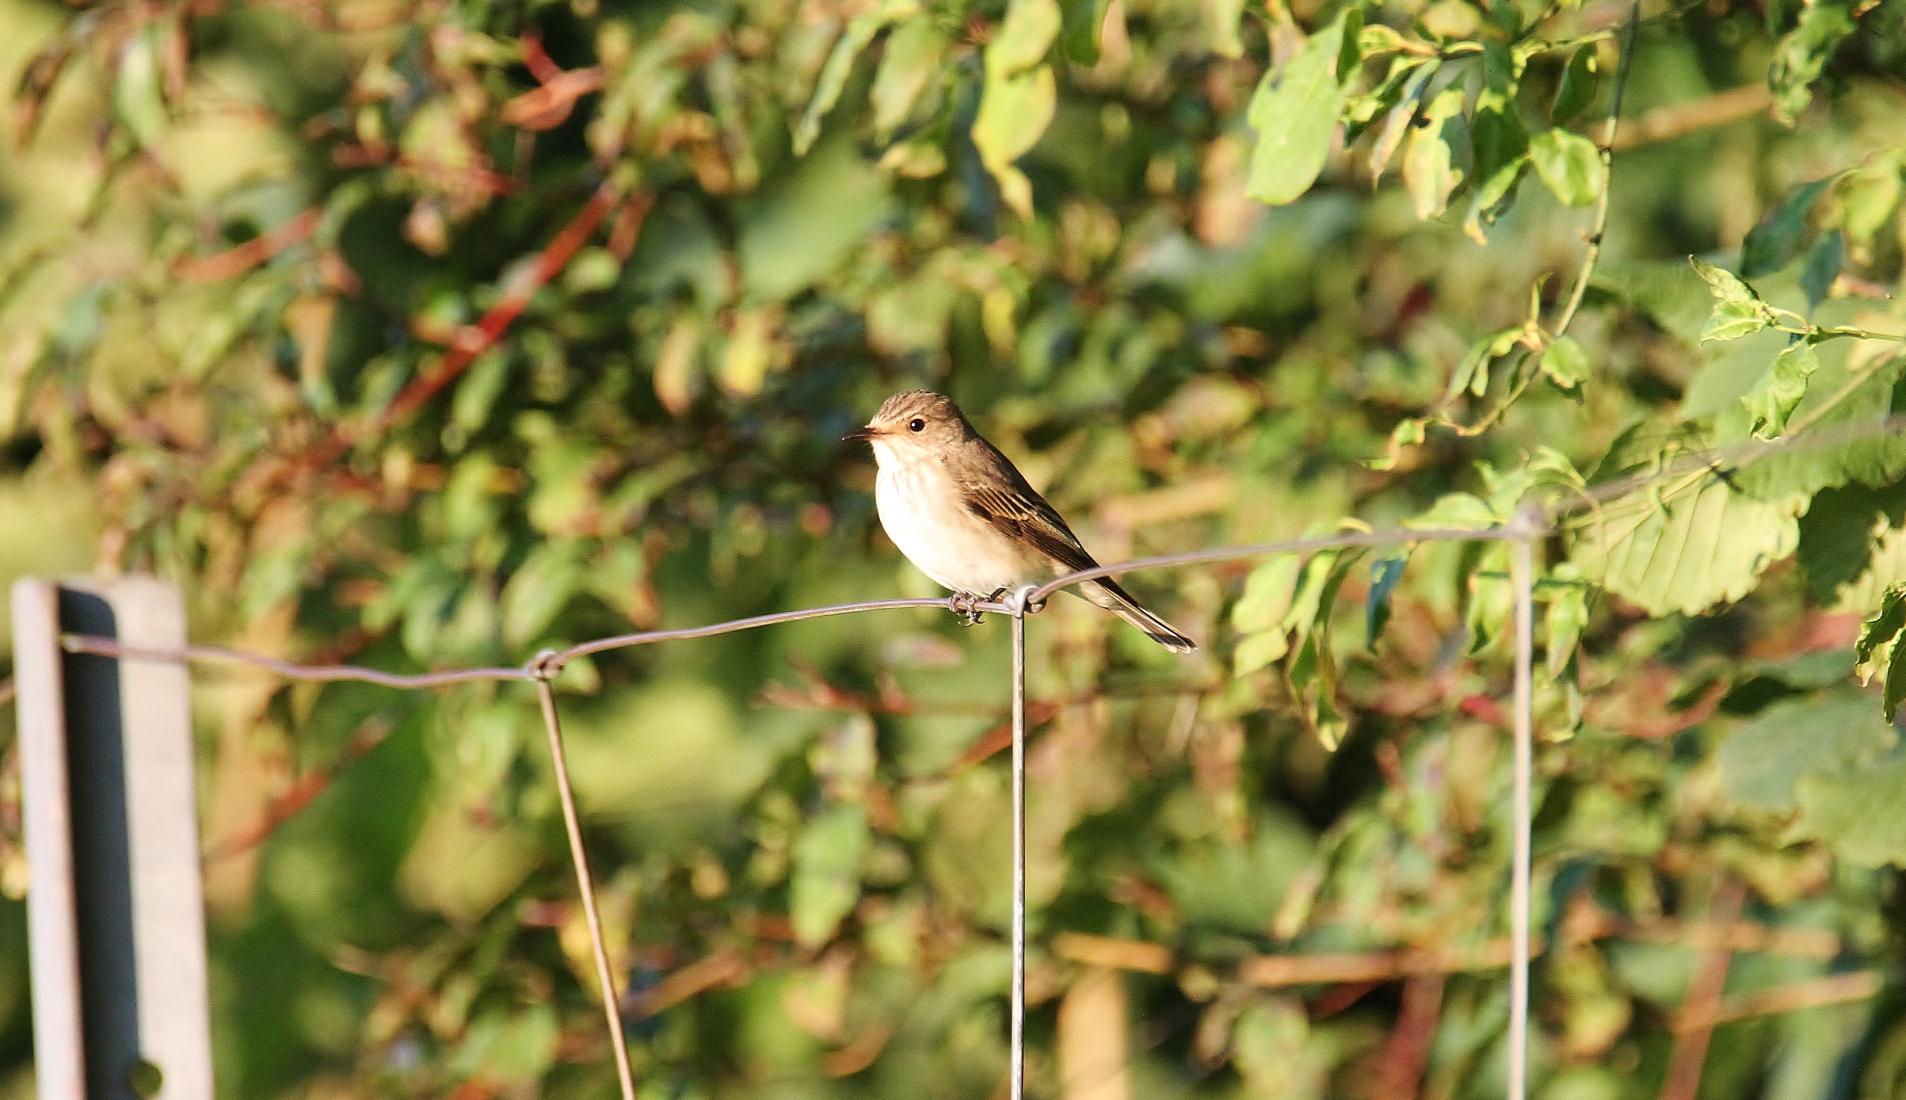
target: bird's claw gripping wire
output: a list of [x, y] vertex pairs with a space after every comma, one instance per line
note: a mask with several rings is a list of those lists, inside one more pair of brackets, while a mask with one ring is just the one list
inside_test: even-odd
[[985, 602], [986, 598], [972, 592], [960, 592], [949, 598], [949, 606], [960, 619], [962, 626], [970, 627], [979, 623], [982, 619], [982, 613], [975, 605]]

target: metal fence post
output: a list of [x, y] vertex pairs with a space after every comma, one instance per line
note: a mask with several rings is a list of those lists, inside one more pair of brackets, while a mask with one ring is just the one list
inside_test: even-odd
[[1027, 591], [1015, 594], [1011, 620], [1013, 689], [1012, 694], [1012, 876], [1010, 1030], [1009, 1100], [1022, 1100], [1024, 1090], [1024, 1042], [1026, 931], [1026, 782], [1025, 759], [1026, 721], [1026, 623]]
[[30, 872], [28, 911], [37, 1093], [44, 1100], [110, 1100], [137, 1095], [179, 1100], [208, 1100], [213, 1095], [199, 846], [188, 676], [182, 664], [64, 653], [62, 632], [108, 637], [139, 647], [174, 650], [186, 641], [178, 590], [168, 583], [144, 577], [105, 581], [21, 580], [12, 591], [25, 836]]
[[1516, 537], [1509, 541], [1515, 641], [1513, 683], [1514, 708], [1511, 923], [1510, 1012], [1507, 1095], [1512, 1100], [1523, 1100], [1527, 1097], [1532, 897], [1533, 645], [1533, 541], [1540, 526], [1531, 512], [1518, 516]]

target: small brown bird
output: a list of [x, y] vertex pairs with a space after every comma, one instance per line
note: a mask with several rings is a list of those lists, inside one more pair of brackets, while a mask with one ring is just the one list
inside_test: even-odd
[[[957, 593], [991, 597], [1098, 565], [1052, 506], [1032, 489], [1008, 459], [975, 431], [951, 399], [930, 391], [908, 391], [890, 397], [867, 425], [842, 438], [871, 442], [877, 462], [876, 503], [883, 528], [906, 557], [938, 584]], [[1120, 617], [1175, 653], [1195, 650], [1195, 642], [1140, 605], [1115, 581], [1107, 576], [1067, 589]]]

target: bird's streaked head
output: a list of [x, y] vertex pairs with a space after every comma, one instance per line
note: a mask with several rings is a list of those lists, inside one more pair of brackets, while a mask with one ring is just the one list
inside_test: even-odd
[[843, 439], [868, 441], [872, 444], [878, 459], [908, 459], [934, 452], [962, 441], [971, 435], [971, 428], [958, 407], [946, 396], [931, 391], [915, 390], [896, 394], [886, 400], [867, 425], [846, 434]]

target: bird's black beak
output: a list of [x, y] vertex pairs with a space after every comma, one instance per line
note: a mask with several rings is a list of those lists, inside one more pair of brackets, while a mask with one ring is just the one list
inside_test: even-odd
[[857, 441], [870, 440], [880, 433], [870, 426], [863, 426], [852, 430], [846, 433], [841, 437], [842, 441]]

